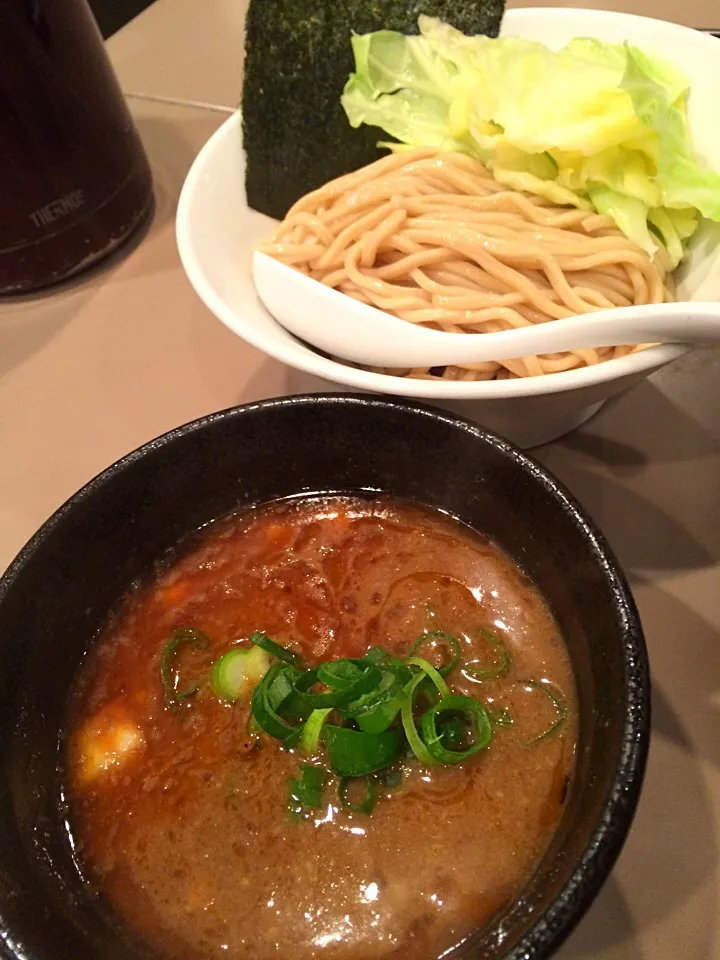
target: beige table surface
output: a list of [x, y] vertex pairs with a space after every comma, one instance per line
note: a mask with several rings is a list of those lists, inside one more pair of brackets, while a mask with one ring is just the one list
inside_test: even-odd
[[[109, 47], [154, 167], [159, 207], [151, 230], [130, 256], [75, 288], [40, 299], [0, 305], [0, 570], [40, 524], [67, 497], [102, 468], [141, 443], [189, 419], [240, 402], [289, 392], [288, 370], [241, 342], [211, 317], [193, 293], [181, 270], [173, 235], [174, 210], [182, 180], [197, 151], [239, 97], [242, 0], [161, 0], [109, 41]], [[608, 407], [583, 429], [539, 451], [540, 458], [567, 483], [605, 531], [630, 576], [643, 617], [654, 674], [653, 743], [645, 790], [635, 824], [618, 866], [590, 912], [558, 955], [558, 960], [712, 960], [720, 959], [718, 847], [720, 834], [720, 352], [706, 350], [684, 359]], [[697, 26], [720, 26], [719, 0], [673, 1], [618, 0], [618, 8], [667, 16]], [[193, 105], [159, 101], [154, 98], [190, 99]]]

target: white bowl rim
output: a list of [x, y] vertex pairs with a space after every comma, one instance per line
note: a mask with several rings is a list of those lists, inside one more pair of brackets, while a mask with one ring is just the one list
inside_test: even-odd
[[[207, 279], [196, 251], [191, 226], [191, 213], [198, 185], [226, 141], [240, 136], [242, 119], [239, 108], [212, 135], [195, 158], [181, 190], [176, 217], [176, 240], [183, 267], [195, 291], [211, 312], [231, 330], [255, 348], [295, 369], [360, 390], [421, 399], [456, 400], [482, 399], [495, 400], [552, 394], [592, 387], [598, 384], [650, 372], [688, 352], [689, 346], [677, 344], [662, 344], [590, 366], [547, 375], [506, 380], [471, 381], [422, 380], [381, 374], [348, 365], [321, 355], [287, 333], [281, 338], [268, 337], [249, 320], [228, 305]], [[583, 8], [516, 8], [506, 11], [503, 23], [512, 29], [513, 22], [526, 19], [592, 18], [625, 22], [662, 24], [662, 29], [694, 35], [698, 41], [717, 44], [716, 39], [691, 28], [670, 22], [632, 14]], [[252, 309], [267, 312], [259, 301]]]

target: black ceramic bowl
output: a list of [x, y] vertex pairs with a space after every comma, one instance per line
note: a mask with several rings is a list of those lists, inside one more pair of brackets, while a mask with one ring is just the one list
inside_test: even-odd
[[196, 527], [242, 506], [305, 492], [380, 491], [439, 507], [497, 541], [530, 575], [549, 602], [566, 639], [576, 674], [581, 714], [577, 771], [558, 833], [521, 899], [492, 926], [478, 931], [450, 954], [455, 957], [539, 960], [550, 956], [588, 908], [614, 863], [631, 824], [641, 786], [648, 744], [649, 686], [646, 652], [637, 614], [627, 585], [605, 543], [564, 489], [537, 464], [505, 442], [445, 413], [377, 399], [332, 395], [275, 400], [226, 411], [184, 426], [132, 453], [90, 483], [56, 513], [22, 551], [0, 583], [0, 954], [13, 960], [135, 960], [150, 954], [125, 931], [101, 900], [93, 898], [80, 880], [64, 821], [58, 745], [68, 690], [82, 655], [130, 585], [150, 572], [156, 560]]

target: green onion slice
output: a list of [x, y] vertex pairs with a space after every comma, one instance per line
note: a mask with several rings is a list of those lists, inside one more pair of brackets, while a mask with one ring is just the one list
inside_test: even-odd
[[345, 659], [322, 664], [317, 670], [317, 679], [330, 688], [329, 692], [314, 694], [310, 692], [305, 694], [305, 699], [310, 708], [331, 707], [340, 707], [375, 689], [382, 677], [381, 669], [370, 661]]
[[423, 764], [427, 766], [435, 765], [436, 761], [430, 753], [424, 743], [417, 730], [413, 714], [415, 696], [418, 687], [425, 679], [423, 673], [418, 673], [408, 684], [405, 689], [405, 698], [402, 705], [401, 712], [402, 723], [407, 740], [415, 757]]
[[199, 630], [188, 628], [177, 629], [161, 653], [161, 677], [166, 704], [171, 709], [177, 709], [181, 702], [197, 693], [200, 685], [196, 685], [182, 689], [178, 689], [177, 684], [178, 679], [173, 667], [174, 656], [179, 647], [186, 644], [193, 645], [202, 649], [207, 648], [209, 641], [207, 636]]
[[272, 665], [273, 674], [268, 683], [268, 702], [271, 708], [275, 711], [288, 704], [295, 691], [295, 683], [301, 675], [295, 668], [281, 662]]
[[[381, 789], [401, 782], [403, 757], [413, 754], [423, 766], [460, 764], [489, 746], [495, 726], [512, 726], [514, 719], [507, 707], [489, 709], [476, 698], [451, 693], [445, 677], [461, 664], [460, 639], [441, 630], [431, 630], [416, 638], [406, 659], [393, 656], [381, 647], [373, 647], [361, 658], [340, 658], [308, 669], [299, 656], [258, 631], [251, 634], [252, 649], [234, 649], [214, 663], [211, 680], [217, 692], [237, 700], [255, 668], [258, 681], [252, 693], [252, 723], [290, 748], [298, 744], [307, 755], [316, 755], [324, 739], [329, 769], [341, 779], [338, 786], [339, 805], [354, 812], [371, 813]], [[300, 813], [320, 806], [329, 770], [305, 763], [291, 782], [290, 808]], [[196, 630], [177, 631], [162, 655], [163, 680], [169, 704], [192, 695], [198, 687], [178, 691], [171, 658], [180, 643], [207, 644], [207, 638]], [[496, 652], [492, 664], [463, 664], [460, 669], [472, 679], [496, 679], [507, 673], [511, 665], [511, 654], [492, 633], [480, 631]], [[547, 728], [527, 742], [532, 745], [554, 734], [569, 714], [562, 694], [546, 681], [527, 680], [517, 684], [529, 692], [538, 691], [551, 701], [557, 716]], [[439, 668], [417, 653], [424, 649], [443, 645], [450, 654]], [[344, 719], [345, 726], [327, 722], [334, 711]], [[424, 701], [423, 710], [415, 710], [419, 695]], [[276, 659], [268, 668], [268, 656]]]
[[450, 690], [441, 673], [426, 660], [419, 657], [412, 656], [407, 659], [406, 664], [419, 667], [429, 678], [443, 697], [450, 695]]
[[[424, 714], [421, 721], [421, 732], [425, 747], [435, 762], [446, 764], [456, 764], [466, 760], [488, 746], [492, 738], [492, 726], [486, 709], [483, 704], [473, 698], [459, 695], [451, 695], [445, 697]], [[438, 731], [438, 720], [442, 714], [449, 711], [458, 712], [466, 715], [473, 725], [475, 737], [474, 743], [466, 750], [451, 750], [444, 747], [442, 733]]]
[[498, 678], [507, 674], [511, 665], [511, 655], [502, 642], [493, 633], [479, 628], [478, 633], [487, 640], [494, 647], [494, 661], [490, 666], [478, 667], [472, 666], [479, 661], [471, 661], [462, 665], [462, 672], [470, 677], [482, 680]]
[[278, 644], [261, 631], [255, 631], [249, 636], [249, 641], [262, 649], [275, 658], [300, 669], [304, 668], [304, 661], [302, 657], [296, 653]]
[[254, 690], [252, 697], [252, 713], [257, 723], [266, 733], [282, 741], [288, 747], [294, 745], [300, 736], [303, 727], [294, 725], [280, 715], [279, 709], [290, 697], [294, 691], [293, 676], [297, 671], [283, 663], [274, 663]]
[[443, 665], [437, 668], [442, 677], [448, 676], [458, 665], [461, 657], [460, 644], [458, 638], [441, 630], [433, 630], [423, 634], [416, 639], [409, 650], [409, 656], [416, 655], [418, 650], [426, 646], [435, 647], [442, 645], [448, 648], [451, 653], [451, 658]]
[[211, 683], [215, 692], [226, 700], [235, 701], [245, 698], [265, 674], [270, 666], [269, 655], [258, 646], [233, 648], [214, 663], [211, 673]]
[[466, 714], [459, 711], [446, 711], [441, 718], [438, 724], [441, 739], [444, 746], [451, 750], [457, 750], [464, 749], [468, 741], [468, 735], [470, 731], [470, 725]]
[[380, 733], [387, 729], [391, 726], [401, 709], [403, 700], [403, 689], [400, 684], [395, 695], [376, 704], [362, 713], [355, 715], [355, 721], [362, 730], [368, 733]]
[[386, 660], [389, 656], [388, 652], [382, 646], [374, 646], [367, 651], [364, 656], [364, 660], [369, 660], [376, 663]]
[[363, 731], [370, 733], [380, 733], [391, 725], [401, 708], [404, 697], [404, 688], [412, 677], [410, 670], [404, 666], [383, 665], [380, 681], [374, 689], [346, 706], [341, 712], [346, 716], [354, 720]]
[[546, 739], [556, 732], [565, 722], [568, 716], [568, 710], [564, 699], [559, 691], [547, 681], [526, 680], [519, 683], [525, 690], [537, 690], [546, 696], [555, 708], [556, 718], [544, 731], [527, 741], [527, 745], [532, 745]]
[[488, 715], [492, 724], [495, 726], [503, 726], [508, 727], [514, 725], [514, 718], [507, 707], [503, 707], [497, 710], [488, 709]]
[[402, 723], [409, 744], [413, 753], [420, 762], [426, 765], [432, 765], [438, 762], [428, 749], [417, 730], [413, 713], [415, 697], [421, 684], [425, 681], [426, 677], [430, 679], [443, 698], [450, 696], [450, 690], [446, 682], [439, 672], [427, 661], [419, 657], [409, 657], [406, 662], [410, 666], [419, 667], [422, 672], [418, 673], [405, 687], [405, 695], [401, 710]]
[[301, 734], [299, 745], [306, 754], [312, 755], [317, 751], [323, 728], [333, 708], [315, 709], [306, 721]]
[[286, 699], [282, 703], [284, 716], [304, 723], [312, 712], [313, 706], [308, 700], [307, 693], [317, 681], [317, 668], [300, 671], [288, 665], [284, 665], [284, 682], [291, 687]]
[[344, 691], [353, 685], [363, 674], [370, 665], [364, 660], [359, 660], [345, 658], [322, 663], [318, 669], [318, 680], [334, 690]]
[[349, 717], [354, 718], [383, 702], [392, 696], [408, 682], [412, 675], [410, 671], [401, 663], [397, 664], [389, 662], [379, 667], [380, 678], [374, 688], [344, 706], [343, 713]]
[[[338, 786], [338, 796], [341, 807], [351, 811], [366, 814], [371, 814], [377, 801], [378, 787], [378, 782], [375, 776], [367, 776], [362, 778], [352, 777], [341, 777]], [[362, 783], [365, 789], [364, 798], [359, 802], [355, 802], [350, 799], [350, 794], [353, 784]]]
[[302, 763], [299, 768], [299, 776], [290, 780], [290, 788], [289, 807], [293, 813], [299, 814], [308, 809], [316, 809], [323, 806], [323, 793], [327, 777], [327, 771], [320, 767]]
[[325, 734], [328, 750], [328, 757], [331, 768], [338, 776], [353, 777], [365, 776], [389, 766], [400, 754], [402, 747], [402, 739], [399, 730], [387, 730], [381, 733], [373, 734], [333, 725], [326, 725]]

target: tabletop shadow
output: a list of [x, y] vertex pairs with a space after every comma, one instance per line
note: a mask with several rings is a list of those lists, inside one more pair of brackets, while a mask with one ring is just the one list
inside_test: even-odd
[[41, 349], [65, 328], [93, 296], [95, 288], [85, 281], [75, 281], [53, 288], [50, 292], [29, 296], [0, 299], [0, 376], [19, 366]]
[[[604, 408], [601, 417], [602, 433], [595, 431], [592, 421], [585, 429], [573, 431], [555, 442], [561, 448], [579, 453], [595, 461], [603, 463], [615, 474], [626, 476], [640, 472], [647, 464], [701, 459], [718, 455], [719, 447], [717, 440], [678, 406], [654, 383], [647, 381], [616, 397]], [[628, 437], [628, 424], [635, 424], [637, 443], [616, 440], [608, 434], [616, 433]]]
[[637, 942], [637, 928], [621, 888], [613, 876], [611, 876], [588, 912], [563, 946], [556, 955], [556, 960], [595, 960], [616, 944], [631, 945], [633, 960], [651, 960]]
[[[717, 729], [706, 698], [710, 687], [720, 688], [720, 662], [715, 670], [697, 670], [679, 679], [660, 658], [655, 658], [652, 739], [650, 758], [638, 812], [619, 863], [590, 910], [558, 954], [558, 960], [651, 960], [675, 956], [671, 948], [659, 954], [651, 944], [661, 942], [666, 928], [676, 938], [683, 938], [683, 960], [706, 960], [713, 955], [716, 932], [715, 892], [718, 879], [716, 814], [705, 780], [703, 761], [718, 763], [718, 747], [712, 734], [698, 735], [699, 724]], [[673, 607], [671, 620], [703, 633], [697, 640], [701, 647], [720, 638], [710, 625], [698, 626], [699, 618], [672, 599], [659, 605], [661, 618]], [[683, 703], [682, 686], [694, 682], [700, 692], [688, 711], [675, 705]], [[649, 623], [648, 640], [652, 652], [662, 638], [655, 635], [655, 623]], [[713, 676], [711, 680], [700, 679], [706, 672]], [[646, 602], [660, 591], [652, 591]]]
[[[634, 587], [650, 657], [654, 682], [653, 731], [680, 750], [694, 752], [700, 760], [712, 764], [720, 773], [720, 739], [717, 735], [720, 713], [720, 628], [666, 590], [645, 580], [638, 580]], [[717, 614], [716, 593], [705, 596], [708, 612]], [[682, 704], [681, 712], [673, 706]]]
[[[706, 527], [696, 535], [685, 521], [673, 515], [678, 503], [655, 503], [636, 489], [626, 486], [602, 474], [583, 469], [572, 462], [556, 462], [553, 458], [548, 466], [563, 481], [602, 530], [629, 576], [649, 571], [664, 571], [706, 568], [715, 564], [720, 556], [720, 528]], [[697, 503], [696, 524], [702, 524], [702, 503]], [[692, 513], [693, 503], [686, 504], [686, 510]]]
[[[653, 737], [647, 774], [637, 816], [615, 876], [643, 939], [659, 941], [666, 929], [675, 938], [683, 938], [683, 960], [706, 960], [713, 955], [716, 936], [715, 892], [718, 880], [718, 856], [716, 816], [713, 799], [706, 783], [703, 768], [705, 749], [695, 741], [691, 731], [693, 720], [685, 716], [676, 705], [679, 700], [671, 682], [655, 673]], [[613, 928], [611, 915], [606, 917], [609, 929]], [[676, 955], [670, 951], [662, 957]]]
[[101, 260], [75, 275], [43, 289], [16, 296], [0, 296], [0, 375], [17, 366], [40, 349], [69, 323], [72, 319], [98, 291], [98, 280], [111, 275], [140, 247], [153, 226], [153, 211], [151, 208], [133, 233], [118, 247]]

